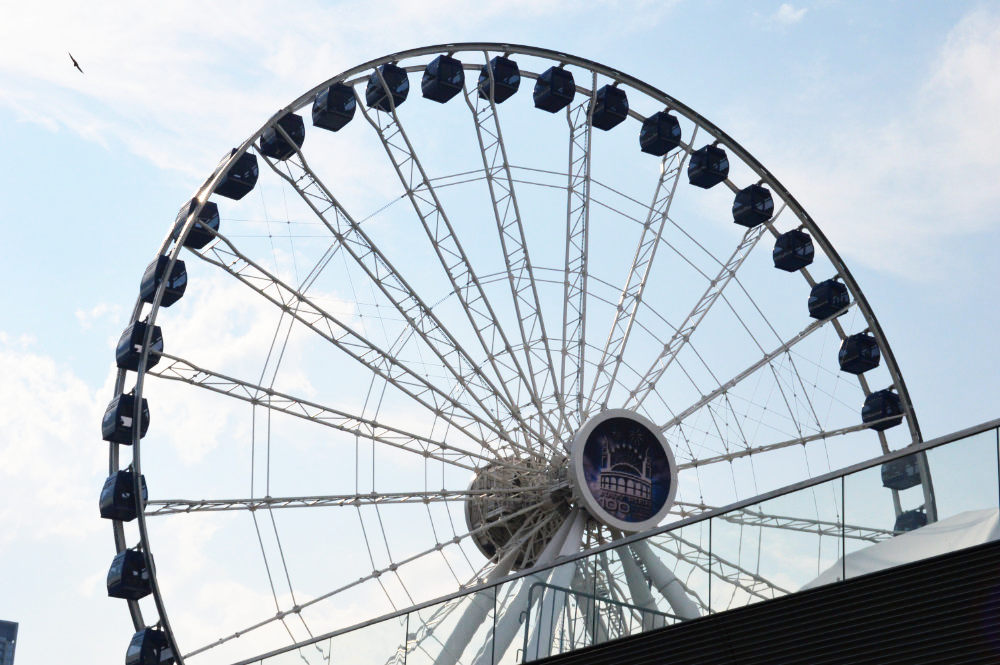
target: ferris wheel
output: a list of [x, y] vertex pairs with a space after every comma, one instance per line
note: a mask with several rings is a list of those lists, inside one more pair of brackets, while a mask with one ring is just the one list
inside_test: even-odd
[[[117, 349], [118, 379], [101, 428], [110, 448], [110, 475], [101, 496], [101, 516], [112, 520], [117, 553], [108, 580], [110, 594], [127, 600], [135, 630], [128, 662], [235, 662], [531, 567], [920, 441], [919, 427], [898, 366], [874, 313], [838, 253], [798, 202], [748, 151], [698, 113], [649, 84], [598, 63], [550, 50], [507, 44], [473, 43], [423, 47], [374, 59], [329, 79], [285, 106], [225, 158], [178, 215], [141, 280], [139, 296]], [[452, 604], [411, 632], [416, 650], [424, 639], [468, 641], [484, 617]], [[766, 594], [782, 585], [750, 561], [723, 573], [735, 593]], [[653, 589], [655, 572], [639, 553], [636, 567], [594, 572], [611, 600], [638, 575]], [[735, 527], [822, 533], [821, 496], [813, 525], [750, 512]], [[901, 520], [934, 520], [932, 500], [917, 508], [891, 487], [885, 497]], [[673, 552], [676, 576], [699, 569], [704, 546], [695, 537]], [[693, 590], [670, 604], [694, 617], [705, 610], [705, 600]], [[306, 662], [337, 662], [337, 655], [319, 648], [297, 656]], [[461, 630], [431, 636], [448, 612]], [[434, 662], [467, 662], [460, 654]]]

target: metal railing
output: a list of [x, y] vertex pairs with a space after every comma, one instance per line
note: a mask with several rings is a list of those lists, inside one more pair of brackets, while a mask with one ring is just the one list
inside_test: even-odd
[[[475, 587], [258, 656], [236, 665], [277, 665], [345, 661], [355, 665], [513, 665], [762, 601], [970, 546], [1000, 535], [1000, 423], [998, 419], [724, 507], [700, 512], [698, 504], [679, 504], [697, 514], [662, 527], [558, 560], [554, 565], [521, 571], [495, 583]], [[927, 496], [919, 474], [934, 473], [933, 496]]]
[[[630, 635], [634, 633], [666, 626], [680, 618], [675, 615], [578, 590], [536, 581], [529, 589], [527, 609], [524, 614], [523, 644], [520, 661], [526, 662]], [[537, 603], [538, 610], [532, 622], [532, 609]]]

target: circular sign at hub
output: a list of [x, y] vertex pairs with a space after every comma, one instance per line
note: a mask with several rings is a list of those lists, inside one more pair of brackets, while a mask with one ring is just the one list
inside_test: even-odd
[[655, 425], [643, 416], [628, 410], [615, 409], [604, 411], [587, 421], [574, 437], [572, 444], [572, 478], [576, 498], [585, 505], [591, 515], [604, 524], [624, 531], [637, 532], [656, 526], [668, 512], [677, 490], [677, 469], [673, 454], [666, 440]]

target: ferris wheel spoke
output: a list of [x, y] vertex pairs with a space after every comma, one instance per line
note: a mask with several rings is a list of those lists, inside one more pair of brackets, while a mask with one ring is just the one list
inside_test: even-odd
[[[582, 421], [583, 407], [583, 388], [585, 377], [586, 305], [587, 294], [591, 173], [591, 161], [592, 115], [597, 86], [597, 75], [595, 71], [592, 76], [591, 89], [586, 100], [575, 107], [566, 106], [569, 135], [566, 236], [564, 274], [563, 327], [559, 393], [566, 416], [560, 426], [563, 432]], [[569, 422], [569, 413], [576, 413], [576, 422]]]
[[[774, 379], [774, 384], [778, 390], [789, 416], [789, 420], [794, 424], [798, 436], [803, 436], [802, 426], [783, 383], [773, 362], [768, 362], [767, 365]], [[722, 298], [734, 316], [757, 347], [761, 353], [765, 349], [724, 293]], [[781, 337], [753, 298], [743, 286], [738, 277], [733, 276], [735, 281], [775, 337], [781, 343]], [[822, 426], [812, 407], [812, 403], [804, 384], [795, 367], [790, 353], [786, 352], [790, 368], [803, 392], [806, 398], [815, 422], [816, 429], [821, 430]], [[846, 308], [837, 314], [841, 314]]]
[[[897, 534], [891, 530], [847, 524], [840, 522], [807, 517], [794, 517], [770, 514], [747, 507], [719, 515], [718, 518], [728, 522], [745, 526], [780, 529], [814, 534], [818, 536], [838, 538], [842, 537], [873, 543], [878, 543], [893, 537]], [[693, 503], [677, 501], [676, 505], [684, 512], [677, 512], [686, 516], [695, 515], [714, 508], [702, 503]]]
[[[434, 660], [435, 665], [455, 665], [459, 660], [490, 611], [495, 609], [498, 599], [475, 595], [442, 645], [441, 653]], [[521, 554], [520, 547], [531, 540], [540, 531], [554, 524], [562, 519], [559, 515], [538, 513], [532, 516], [515, 532], [507, 546], [498, 553], [496, 564], [485, 581], [487, 584], [499, 581], [510, 572], [515, 561]], [[492, 643], [490, 649], [492, 654]]]
[[606, 409], [611, 391], [614, 386], [648, 278], [676, 190], [681, 172], [686, 161], [687, 153], [675, 153], [661, 160], [660, 174], [629, 272], [615, 309], [615, 317], [596, 368], [593, 384], [586, 404], [587, 412], [595, 405]]
[[869, 428], [873, 425], [883, 421], [891, 420], [892, 416], [867, 423], [861, 423], [830, 430], [818, 432], [800, 437], [774, 443], [755, 446], [714, 456], [693, 459], [677, 465], [679, 470], [719, 463], [768, 452], [797, 445], [804, 445], [809, 443], [846, 435]]
[[147, 501], [146, 516], [155, 516], [197, 512], [254, 511], [263, 509], [341, 507], [353, 507], [400, 504], [424, 504], [438, 502], [464, 502], [470, 499], [501, 498], [512, 498], [524, 493], [551, 491], [550, 485], [511, 489], [414, 491], [410, 492], [372, 492], [351, 494], [247, 498], [233, 499], [164, 499]]
[[184, 655], [185, 659], [215, 648], [254, 631], [291, 616], [317, 604], [369, 581], [376, 580], [383, 575], [396, 571], [401, 567], [435, 554], [449, 546], [459, 546], [462, 541], [480, 533], [537, 511], [540, 504], [533, 504], [497, 518], [446, 541], [437, 543], [432, 547], [394, 562], [388, 566], [375, 570], [371, 573], [298, 604], [286, 610], [280, 610], [274, 615], [258, 621], [208, 644], [202, 646]]
[[450, 465], [473, 471], [480, 465], [493, 460], [492, 456], [464, 449], [367, 418], [349, 413], [277, 391], [271, 388], [235, 378], [198, 366], [177, 356], [161, 354], [170, 363], [147, 370], [150, 375], [169, 380], [178, 381], [303, 419], [375, 442], [409, 452]]
[[678, 326], [658, 357], [644, 374], [638, 384], [630, 393], [626, 400], [626, 407], [638, 408], [655, 388], [660, 378], [674, 361], [681, 350], [689, 341], [691, 336], [732, 279], [762, 235], [766, 225], [759, 225], [748, 230], [734, 252], [708, 287], [682, 324]]
[[[423, 644], [430, 640], [440, 642], [439, 637], [435, 632], [435, 628], [446, 620], [465, 600], [465, 596], [457, 596], [447, 601], [435, 606], [431, 615], [427, 618], [420, 621], [420, 625], [414, 630], [408, 630], [408, 645], [405, 653], [411, 653], [417, 650], [428, 653]], [[459, 589], [467, 588], [481, 582], [486, 571], [491, 569], [494, 564], [490, 563], [479, 569], [469, 581], [460, 585]], [[288, 646], [289, 650], [302, 648], [312, 644], [313, 640], [303, 640]], [[393, 655], [387, 663], [398, 662]], [[488, 609], [492, 609], [492, 600], [490, 600]], [[327, 657], [321, 654], [326, 662]], [[435, 665], [441, 665], [440, 661]], [[410, 619], [414, 618], [412, 613]]]
[[[436, 630], [465, 600], [465, 596], [458, 596], [436, 606], [430, 616], [419, 620], [419, 624], [414, 630], [408, 623], [406, 655], [420, 650], [437, 665], [442, 665], [442, 659], [446, 659], [448, 654], [456, 647], [449, 647], [448, 642], [459, 632], [464, 616], [459, 619], [458, 625], [454, 628], [445, 642], [441, 643], [441, 637]], [[428, 649], [434, 649], [433, 645], [425, 646], [425, 642], [435, 642], [441, 645], [441, 655], [437, 660]], [[477, 608], [481, 607], [481, 612], [484, 619], [494, 604], [478, 603]], [[411, 614], [407, 621], [419, 616], [419, 611]], [[481, 620], [474, 626], [473, 631], [478, 628]], [[480, 599], [476, 596], [473, 596], [473, 603]]]
[[376, 375], [382, 378], [434, 414], [445, 414], [447, 405], [453, 408], [446, 416], [454, 426], [497, 457], [498, 452], [491, 443], [497, 437], [513, 447], [518, 447], [506, 432], [497, 428], [403, 362], [397, 357], [381, 348], [244, 255], [223, 234], [216, 234], [219, 241], [203, 252], [194, 252], [197, 256], [225, 271], [312, 330]]
[[272, 159], [262, 156], [269, 166], [296, 191], [333, 235], [337, 241], [362, 269], [371, 281], [390, 301], [407, 322], [410, 328], [437, 357], [459, 386], [465, 389], [453, 395], [457, 401], [464, 392], [469, 394], [482, 414], [491, 419], [495, 428], [506, 431], [497, 414], [515, 413], [513, 405], [503, 401], [500, 392], [456, 339], [382, 252], [309, 166], [301, 150], [297, 150], [295, 156], [284, 161], [286, 170], [278, 168]]
[[787, 595], [791, 592], [755, 572], [719, 556], [716, 552], [707, 550], [697, 543], [676, 535], [674, 547], [668, 547], [662, 542], [653, 543], [652, 546], [693, 567], [742, 591], [749, 596], [762, 600], [766, 600], [782, 595]]
[[376, 132], [427, 235], [456, 295], [471, 324], [507, 402], [512, 405], [512, 414], [528, 441], [544, 441], [544, 436], [531, 425], [518, 408], [520, 402], [511, 391], [511, 383], [524, 388], [528, 393], [540, 419], [544, 417], [539, 395], [533, 393], [531, 384], [499, 321], [478, 277], [445, 212], [433, 186], [399, 120], [392, 97], [380, 71], [376, 70], [390, 105], [390, 111], [375, 111], [373, 117], [359, 97], [357, 103], [367, 121]]
[[[558, 391], [554, 359], [541, 310], [535, 275], [532, 266], [510, 165], [494, 98], [493, 67], [484, 68], [490, 78], [490, 96], [481, 100], [477, 89], [464, 91], [464, 97], [473, 119], [506, 267], [506, 274], [510, 288], [532, 391], [540, 399], [549, 392], [545, 389], [546, 380], [550, 381], [552, 392]], [[560, 402], [560, 420], [565, 419]]]
[[[770, 367], [774, 373], [773, 361], [784, 354], [791, 358], [791, 349], [797, 344], [807, 338], [825, 325], [845, 313], [856, 304], [852, 301], [845, 308], [825, 319], [815, 321], [807, 326], [801, 331], [765, 354], [757, 361], [727, 381], [720, 383], [718, 387], [703, 395], [700, 399], [684, 409], [672, 415], [670, 419], [659, 428], [664, 432], [676, 426], [692, 415], [728, 392], [764, 367]], [[803, 384], [802, 389], [808, 400], [808, 395]], [[796, 370], [796, 375], [801, 385], [801, 378]], [[817, 428], [821, 429], [818, 418], [816, 420]], [[779, 381], [776, 372], [774, 381]]]

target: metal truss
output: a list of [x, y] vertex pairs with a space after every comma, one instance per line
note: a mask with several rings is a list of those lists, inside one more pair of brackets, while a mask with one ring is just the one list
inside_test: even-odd
[[709, 285], [705, 292], [683, 322], [676, 330], [664, 347], [658, 358], [654, 361], [625, 400], [625, 408], [639, 408], [650, 392], [654, 390], [659, 380], [676, 358], [681, 349], [687, 344], [697, 327], [733, 278], [745, 259], [756, 245], [765, 230], [766, 225], [759, 225], [748, 230], [740, 243]]
[[[555, 363], [542, 315], [535, 276], [529, 254], [509, 160], [504, 142], [494, 97], [493, 67], [486, 67], [490, 81], [490, 95], [484, 99], [478, 95], [478, 88], [465, 89], [464, 98], [472, 114], [491, 200], [507, 271], [507, 275], [524, 350], [526, 364], [533, 393], [543, 400], [550, 392], [555, 393], [560, 385], [555, 374]], [[556, 397], [560, 411], [560, 421], [565, 419], [563, 402]]]
[[575, 107], [567, 106], [567, 122], [569, 126], [569, 139], [566, 241], [564, 278], [563, 323], [560, 375], [560, 398], [563, 402], [564, 419], [560, 426], [562, 432], [582, 422], [584, 407], [583, 393], [585, 364], [586, 316], [590, 209], [592, 116], [597, 83], [596, 71], [592, 76], [591, 87], [587, 100]]
[[[897, 535], [894, 531], [890, 530], [846, 524], [836, 521], [823, 520], [812, 518], [793, 517], [769, 514], [748, 507], [718, 516], [724, 521], [745, 526], [781, 529], [813, 534], [824, 537], [840, 538], [841, 537], [873, 543], [881, 542]], [[685, 517], [712, 509], [704, 504], [675, 502], [681, 509], [678, 513]]]
[[349, 434], [472, 471], [482, 464], [494, 460], [491, 456], [464, 450], [455, 446], [382, 423], [374, 419], [359, 416], [280, 392], [270, 388], [224, 375], [198, 366], [184, 359], [168, 354], [162, 354], [170, 363], [147, 371], [150, 375], [169, 380], [179, 381], [342, 431]]
[[[481, 370], [479, 366], [399, 272], [309, 166], [300, 149], [293, 157], [283, 161], [284, 168], [277, 167], [273, 160], [262, 156], [266, 163], [296, 191], [333, 235], [341, 246], [364, 271], [371, 281], [392, 303], [413, 331], [439, 359], [465, 393], [472, 397], [479, 413], [501, 431], [509, 428], [496, 414], [517, 414], [516, 406], [504, 401], [499, 389]], [[520, 428], [526, 429], [526, 423], [514, 416]], [[281, 130], [290, 143], [290, 138]]]
[[[413, 208], [420, 220], [486, 355], [488, 362], [499, 380], [499, 385], [508, 402], [514, 406], [514, 418], [525, 422], [516, 406], [522, 402], [512, 393], [508, 382], [512, 382], [524, 389], [539, 418], [545, 419], [545, 410], [538, 395], [533, 393], [530, 379], [522, 367], [468, 258], [414, 149], [397, 116], [392, 95], [380, 72], [376, 70], [390, 105], [390, 110], [369, 112], [359, 97], [356, 104], [380, 139]], [[548, 442], [537, 428], [529, 428], [529, 435], [544, 446]], [[545, 423], [550, 431], [553, 423]]]
[[514, 448], [520, 448], [507, 433], [486, 422], [477, 414], [435, 385], [430, 380], [372, 342], [243, 254], [223, 234], [217, 234], [219, 241], [197, 255], [229, 273], [332, 344], [432, 412], [448, 421], [455, 427], [498, 457], [502, 456], [493, 445], [498, 437]]
[[829, 521], [770, 515], [748, 509], [741, 509], [738, 515], [722, 515], [723, 520], [748, 526], [773, 528], [815, 534], [820, 536], [837, 538], [842, 537], [874, 543], [881, 542], [895, 536], [894, 531], [867, 527], [844, 524]]
[[489, 491], [457, 490], [445, 490], [381, 493], [373, 492], [356, 494], [228, 499], [165, 499], [147, 501], [146, 516], [154, 516], [198, 512], [252, 511], [265, 509], [338, 507], [356, 507], [415, 503], [452, 502], [463, 502], [473, 498], [506, 497], [533, 492], [551, 491], [549, 486], [522, 487], [515, 490], [494, 489]]
[[695, 403], [683, 410], [676, 413], [671, 419], [661, 426], [661, 431], [665, 432], [674, 427], [679, 425], [691, 415], [720, 396], [725, 394], [737, 385], [780, 356], [789, 353], [794, 346], [822, 328], [824, 324], [847, 312], [855, 304], [852, 303], [829, 318], [815, 321], [791, 338], [766, 354], [759, 360], [740, 372], [728, 381], [722, 383], [715, 389], [705, 394]]
[[600, 358], [596, 366], [594, 379], [585, 411], [580, 420], [585, 420], [589, 412], [595, 405], [603, 409], [608, 408], [608, 400], [615, 383], [638, 310], [653, 262], [679, 181], [679, 177], [687, 158], [687, 152], [676, 153], [661, 160], [660, 174], [643, 228], [637, 248], [616, 308], [616, 315]]
[[822, 431], [779, 442], [751, 447], [678, 464], [678, 469], [681, 470], [723, 462], [727, 462], [741, 458], [794, 446], [801, 445], [830, 438], [844, 435], [870, 428], [873, 423], [859, 423], [856, 424], [826, 431]]
[[[652, 543], [653, 546], [743, 591], [747, 594], [760, 600], [766, 600], [791, 593], [791, 591], [742, 566], [705, 549], [696, 543], [675, 535], [673, 539], [677, 544], [676, 548], [667, 547], [665, 543]], [[688, 548], [690, 552], [683, 551], [681, 545]]]

